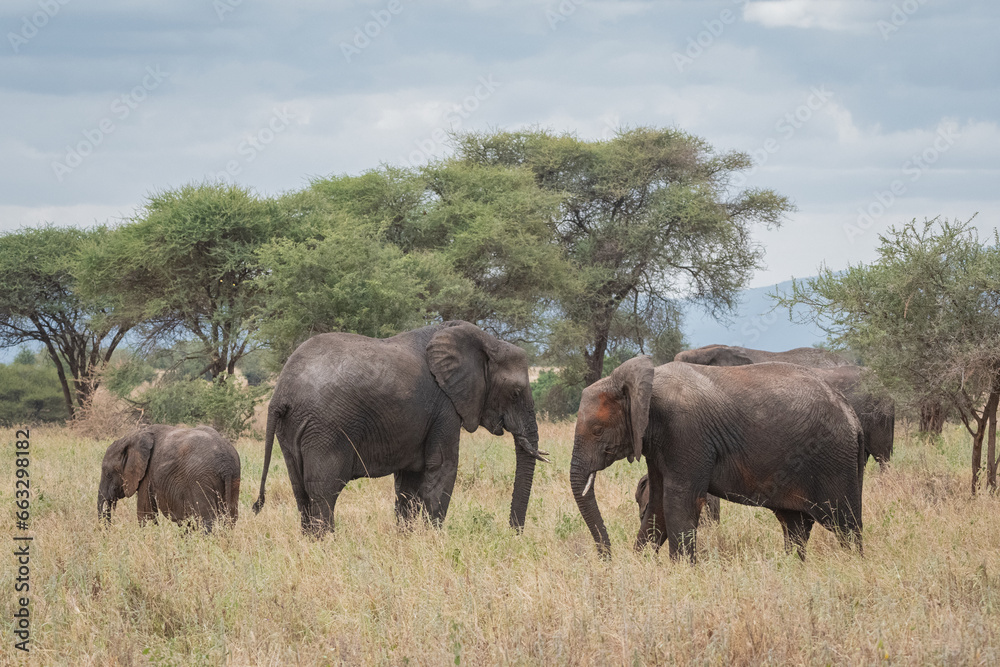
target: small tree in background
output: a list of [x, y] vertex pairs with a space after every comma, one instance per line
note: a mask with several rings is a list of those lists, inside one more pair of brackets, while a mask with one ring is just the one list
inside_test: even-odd
[[836, 345], [860, 351], [868, 364], [897, 399], [919, 405], [936, 399], [951, 405], [972, 437], [972, 492], [976, 494], [982, 463], [982, 445], [988, 433], [987, 484], [993, 493], [997, 488], [996, 416], [1000, 395], [1000, 241], [995, 232], [992, 245], [981, 243], [971, 223], [933, 220], [919, 224], [913, 221], [880, 237], [879, 259], [870, 265], [852, 266], [839, 273], [823, 267], [816, 278], [793, 283], [793, 294], [777, 298], [780, 305], [806, 304], [812, 307], [812, 320], [827, 330]]
[[99, 383], [99, 374], [129, 330], [137, 323], [138, 319], [128, 314], [115, 290], [91, 291], [81, 289], [82, 256], [87, 247], [105, 245], [112, 233], [104, 227], [85, 229], [47, 226], [35, 229], [25, 229], [0, 236], [0, 328], [0, 347], [10, 347], [32, 342], [40, 343], [53, 365], [61, 387], [67, 414], [72, 419], [76, 410], [84, 405]]
[[142, 330], [149, 345], [190, 338], [200, 343], [195, 355], [202, 362], [203, 371], [216, 380], [232, 374], [239, 359], [252, 348], [264, 295], [254, 280], [265, 271], [257, 251], [279, 233], [281, 220], [276, 202], [238, 186], [222, 184], [191, 185], [151, 195], [135, 219], [117, 229], [102, 244], [89, 244], [82, 284], [91, 294], [117, 293], [131, 317], [143, 322]]

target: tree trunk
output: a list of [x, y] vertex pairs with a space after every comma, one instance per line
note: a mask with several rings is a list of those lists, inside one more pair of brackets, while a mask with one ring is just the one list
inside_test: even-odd
[[994, 383], [994, 387], [984, 410], [984, 415], [988, 420], [986, 424], [988, 441], [987, 450], [987, 484], [990, 491], [994, 495], [997, 491], [997, 470], [998, 464], [996, 452], [996, 422], [998, 406], [1000, 403], [1000, 390], [997, 386], [1000, 381]]
[[607, 347], [607, 336], [605, 332], [598, 335], [594, 345], [594, 352], [585, 354], [587, 366], [587, 371], [584, 380], [584, 387], [589, 386], [601, 379], [603, 372], [603, 365]]
[[973, 437], [972, 456], [972, 472], [971, 491], [974, 497], [977, 493], [979, 482], [979, 476], [982, 465], [982, 446], [985, 433], [985, 429], [982, 424]]
[[989, 490], [993, 494], [997, 494], [997, 472], [998, 462], [996, 452], [996, 426], [997, 412], [995, 406], [993, 411], [989, 417], [987, 439], [987, 474], [987, 482]]

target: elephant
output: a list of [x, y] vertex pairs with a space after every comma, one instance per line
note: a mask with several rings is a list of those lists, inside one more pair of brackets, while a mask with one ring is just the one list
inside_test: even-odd
[[217, 519], [237, 520], [241, 464], [239, 455], [231, 443], [214, 429], [207, 426], [192, 428], [164, 425], [151, 425], [111, 443], [104, 455], [98, 494], [98, 516], [108, 523], [118, 500], [137, 494], [137, 515], [140, 523], [156, 522], [158, 511], [179, 524], [192, 519], [199, 520], [205, 531], [210, 533]]
[[878, 396], [865, 389], [865, 379], [869, 371], [846, 361], [833, 353], [814, 348], [800, 348], [776, 353], [746, 348], [721, 345], [711, 345], [678, 353], [673, 360], [697, 364], [716, 366], [737, 366], [763, 362], [787, 362], [809, 367], [826, 382], [845, 396], [860, 419], [865, 435], [865, 454], [875, 459], [884, 471], [893, 453], [895, 405], [890, 398]]
[[547, 452], [538, 450], [538, 435], [525, 352], [513, 344], [501, 341], [468, 322], [450, 321], [379, 339], [346, 333], [324, 333], [306, 340], [290, 356], [278, 378], [268, 412], [265, 440], [265, 459], [259, 496], [252, 509], [258, 513], [265, 502], [265, 485], [275, 435], [281, 447], [304, 532], [319, 536], [333, 530], [334, 508], [342, 489], [354, 478], [395, 475], [396, 518], [403, 523], [423, 514], [439, 527], [445, 519], [457, 475], [461, 427], [472, 433], [481, 425], [496, 436], [510, 431], [516, 446], [516, 468], [509, 524], [519, 531], [523, 529], [536, 461], [546, 461]]
[[[649, 494], [649, 490], [648, 486], [649, 478], [648, 474], [642, 476], [637, 484], [635, 495], [635, 500], [639, 507], [640, 522], [644, 515], [648, 504]], [[701, 513], [703, 520], [714, 522], [720, 521], [720, 498], [709, 494], [706, 497], [706, 501]]]
[[736, 366], [767, 362], [781, 362], [792, 363], [812, 368], [827, 368], [854, 364], [833, 353], [818, 348], [804, 347], [781, 352], [771, 352], [736, 346], [714, 344], [699, 348], [681, 351], [675, 355], [674, 360], [702, 365], [721, 366]]
[[569, 483], [582, 516], [603, 556], [610, 555], [610, 541], [592, 488], [596, 473], [622, 458], [647, 458], [649, 502], [634, 546], [639, 551], [650, 541], [657, 550], [666, 539], [672, 559], [685, 554], [694, 563], [698, 518], [708, 492], [729, 501], [772, 509], [783, 528], [785, 549], [802, 557], [814, 521], [833, 531], [845, 547], [855, 545], [862, 554], [862, 486], [860, 477], [864, 461], [861, 424], [846, 399], [807, 369], [788, 363], [767, 363], [733, 367], [711, 367], [673, 361], [655, 368], [648, 357], [635, 357], [584, 390], [576, 424]]

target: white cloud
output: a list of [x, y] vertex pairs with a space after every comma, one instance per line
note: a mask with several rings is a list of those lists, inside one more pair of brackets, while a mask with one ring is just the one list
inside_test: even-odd
[[754, 2], [748, 2], [743, 11], [743, 20], [759, 23], [767, 28], [784, 27], [792, 27], [806, 29], [815, 28], [835, 31], [868, 29], [873, 25], [879, 8], [876, 3], [863, 0], [761, 0]]

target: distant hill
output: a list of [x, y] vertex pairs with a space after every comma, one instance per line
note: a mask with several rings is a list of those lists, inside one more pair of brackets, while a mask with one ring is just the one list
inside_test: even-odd
[[[691, 347], [698, 347], [714, 343], [740, 346], [772, 351], [781, 351], [799, 347], [806, 347], [826, 341], [826, 335], [817, 327], [797, 324], [789, 321], [787, 309], [779, 308], [772, 310], [774, 303], [766, 294], [776, 291], [791, 292], [791, 281], [786, 281], [773, 286], [748, 289], [743, 293], [738, 311], [729, 324], [717, 321], [696, 306], [685, 306], [682, 330]], [[805, 307], [796, 312], [809, 312]]]

